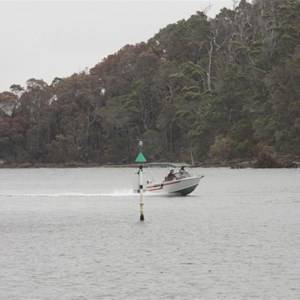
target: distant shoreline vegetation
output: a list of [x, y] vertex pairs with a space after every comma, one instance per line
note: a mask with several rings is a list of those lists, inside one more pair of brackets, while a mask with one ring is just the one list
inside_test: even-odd
[[[245, 160], [236, 159], [234, 160], [220, 160], [212, 159], [204, 161], [198, 162], [193, 165], [188, 164], [184, 162], [173, 164], [179, 166], [184, 165], [190, 168], [197, 168], [224, 167], [237, 169], [242, 168], [300, 168], [300, 157], [289, 157], [273, 158], [269, 159], [266, 161], [259, 161], [259, 159]], [[46, 163], [23, 163], [19, 164], [15, 163], [4, 163], [0, 163], [0, 168], [4, 169], [5, 168], [125, 168], [136, 168], [141, 164], [137, 163], [125, 164], [105, 163], [107, 164], [88, 163], [72, 162], [60, 164]], [[153, 162], [148, 164], [153, 168], [153, 167], [157, 167], [166, 168], [169, 163], [161, 162], [153, 163]], [[142, 164], [146, 167], [148, 163]], [[159, 165], [161, 166], [155, 166], [155, 164]]]
[[300, 17], [300, 0], [285, 0], [271, 1], [257, 0], [252, 3], [242, 0], [233, 10], [224, 7], [214, 19], [208, 18], [204, 12], [197, 12], [188, 19], [166, 26], [146, 42], [125, 46], [116, 53], [108, 56], [88, 71], [77, 73], [65, 78], [55, 78], [50, 85], [40, 79], [30, 78], [25, 88], [15, 83], [8, 91], [0, 92], [0, 156], [1, 166], [106, 166], [108, 161], [113, 165], [130, 165], [136, 158], [138, 140], [144, 141], [143, 151], [150, 161], [195, 161], [199, 166], [266, 167], [291, 167], [298, 164], [295, 158], [300, 157]]

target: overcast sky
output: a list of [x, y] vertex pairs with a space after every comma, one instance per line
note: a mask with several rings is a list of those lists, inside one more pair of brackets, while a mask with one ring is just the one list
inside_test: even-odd
[[0, 92], [7, 90], [13, 84], [19, 84], [26, 88], [26, 81], [31, 78], [42, 79], [50, 84], [55, 77], [66, 77], [94, 66], [104, 58], [116, 52], [127, 44], [135, 44], [149, 39], [162, 28], [171, 23], [175, 23], [180, 20], [187, 19], [197, 11], [202, 11], [211, 6], [206, 15], [213, 18], [223, 7], [232, 9], [236, 1], [229, 0], [159, 1], [154, 0], [150, 1], [143, 0], [133, 1], [48, 1], [0, 1], [0, 33], [1, 39], [0, 54]]

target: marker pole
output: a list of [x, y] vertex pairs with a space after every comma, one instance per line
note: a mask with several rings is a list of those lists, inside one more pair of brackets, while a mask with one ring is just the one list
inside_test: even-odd
[[144, 188], [143, 187], [143, 168], [142, 163], [145, 163], [146, 161], [146, 160], [141, 151], [141, 150], [143, 143], [142, 141], [139, 141], [138, 148], [139, 146], [139, 153], [135, 161], [136, 163], [140, 163], [138, 174], [139, 174], [139, 190], [138, 188], [140, 195], [140, 221], [144, 221], [144, 214], [143, 210], [144, 206], [143, 195]]
[[143, 167], [142, 164], [139, 168], [139, 185], [140, 201], [140, 221], [144, 221], [144, 214], [143, 209], [144, 205], [143, 198]]

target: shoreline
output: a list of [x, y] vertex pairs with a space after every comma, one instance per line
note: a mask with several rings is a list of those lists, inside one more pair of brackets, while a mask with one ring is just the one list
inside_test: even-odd
[[[238, 169], [249, 168], [300, 168], [300, 157], [293, 157], [287, 156], [285, 157], [279, 157], [274, 160], [265, 162], [261, 162], [257, 159], [235, 159], [231, 160], [217, 159], [209, 159], [197, 162], [193, 165], [182, 162], [180, 163], [153, 162], [149, 162], [150, 165], [154, 165], [156, 164], [162, 167], [166, 167], [171, 164], [177, 167], [184, 165], [189, 168], [218, 168], [216, 167]], [[109, 163], [102, 164], [98, 163], [83, 163], [79, 162], [59, 163], [6, 163], [2, 162], [0, 165], [0, 169], [11, 169], [42, 168], [111, 168], [135, 168], [140, 164], [136, 163], [127, 164], [125, 163], [121, 164]]]

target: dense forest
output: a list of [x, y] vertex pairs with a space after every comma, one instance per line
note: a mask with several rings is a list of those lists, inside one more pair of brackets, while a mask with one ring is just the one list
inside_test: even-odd
[[243, 0], [233, 10], [224, 8], [212, 20], [203, 12], [197, 12], [188, 19], [166, 26], [146, 42], [125, 46], [116, 53], [108, 56], [88, 71], [74, 74], [66, 78], [55, 78], [50, 85], [39, 79], [29, 79], [24, 87], [14, 83], [8, 91], [0, 92], [0, 164], [63, 164], [80, 163], [84, 164], [131, 163], [136, 159], [138, 140], [144, 140], [143, 153], [149, 161], [174, 161], [199, 162], [207, 160], [255, 160], [263, 166], [275, 166], [277, 157], [300, 157], [300, 0], [255, 0], [251, 3]]

